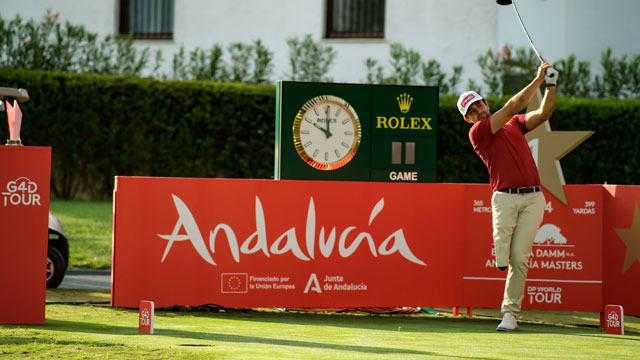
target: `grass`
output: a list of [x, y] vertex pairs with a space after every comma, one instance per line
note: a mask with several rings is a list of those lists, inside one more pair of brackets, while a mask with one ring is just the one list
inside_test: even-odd
[[[273, 310], [214, 312], [156, 310], [155, 335], [144, 335], [137, 332], [138, 310], [89, 305], [48, 304], [46, 310], [46, 325], [0, 325], [0, 357], [5, 358], [126, 359], [196, 359], [200, 358], [229, 359], [423, 359], [438, 358], [501, 359], [511, 358], [562, 359], [606, 358], [625, 359], [637, 358], [640, 341], [640, 332], [629, 332], [623, 336], [608, 335], [594, 327], [552, 325], [526, 321], [521, 323], [521, 331], [516, 333], [499, 333], [495, 331], [497, 319], [486, 317], [462, 317], [419, 315], [382, 315], [299, 313]], [[57, 289], [48, 291], [47, 301], [73, 301], [79, 299], [98, 301], [108, 298], [108, 292], [78, 291]]]
[[111, 268], [112, 240], [112, 201], [61, 200], [55, 199], [50, 201], [50, 211], [61, 221], [65, 234], [69, 241], [70, 253], [69, 267], [78, 268], [107, 269]]

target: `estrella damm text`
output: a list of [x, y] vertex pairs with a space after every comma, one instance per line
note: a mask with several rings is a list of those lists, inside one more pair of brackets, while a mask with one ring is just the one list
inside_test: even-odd
[[376, 128], [395, 129], [423, 130], [433, 130], [429, 123], [433, 118], [415, 117], [406, 118], [404, 117], [392, 117], [376, 116]]

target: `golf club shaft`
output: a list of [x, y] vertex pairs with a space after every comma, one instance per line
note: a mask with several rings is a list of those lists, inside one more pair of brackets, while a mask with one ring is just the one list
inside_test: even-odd
[[513, 0], [512, 3], [513, 7], [524, 32], [528, 39], [531, 45], [531, 46], [542, 64], [544, 61], [542, 57], [536, 48], [520, 16], [515, 3], [515, 0]]

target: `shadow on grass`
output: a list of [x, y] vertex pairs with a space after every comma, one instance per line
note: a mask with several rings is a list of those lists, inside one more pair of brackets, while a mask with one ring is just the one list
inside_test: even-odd
[[[620, 335], [608, 334], [597, 335], [583, 334], [569, 334], [573, 336], [590, 337], [597, 338], [601, 341], [603, 337], [606, 337], [611, 340], [621, 340], [625, 341], [629, 340], [634, 341], [640, 341], [640, 337], [638, 337], [637, 333], [631, 334], [629, 334], [625, 332], [625, 336], [621, 337]], [[632, 337], [629, 336], [634, 336]]]
[[[275, 338], [216, 333], [212, 332], [202, 332], [168, 329], [155, 329], [154, 335], [166, 336], [185, 339], [234, 343], [240, 343], [250, 345], [269, 345], [308, 348], [376, 354], [422, 355], [467, 359], [485, 359], [476, 357], [454, 356], [434, 352], [378, 346], [349, 345], [319, 342], [304, 340], [279, 339]], [[49, 330], [114, 335], [132, 335], [147, 336], [138, 333], [137, 328], [72, 321], [60, 320], [47, 320], [46, 328]], [[13, 344], [22, 340], [9, 338], [0, 341], [0, 343]], [[179, 344], [176, 346], [208, 346], [205, 344]], [[33, 339], [20, 338], [32, 341]]]
[[105, 342], [87, 342], [75, 340], [63, 340], [51, 338], [25, 337], [21, 337], [12, 336], [8, 337], [0, 337], [0, 345], [25, 345], [37, 343], [43, 345], [67, 346], [69, 345], [74, 346], [78, 345], [79, 346], [100, 347], [111, 348], [115, 346], [119, 346], [126, 347], [126, 345], [124, 344]]
[[[442, 333], [479, 334], [496, 333], [496, 328], [500, 319], [481, 317], [460, 317], [421, 315], [386, 314], [322, 313], [256, 311], [237, 312], [222, 313], [206, 312], [208, 313], [189, 312], [190, 316], [220, 318], [242, 321], [314, 326], [393, 331], [424, 333]], [[584, 334], [598, 331], [597, 329], [584, 327], [564, 326], [557, 324], [545, 324], [536, 322], [520, 321], [521, 331], [510, 333], [510, 336], [515, 336], [538, 333]], [[174, 312], [159, 310], [155, 314], [175, 314]]]

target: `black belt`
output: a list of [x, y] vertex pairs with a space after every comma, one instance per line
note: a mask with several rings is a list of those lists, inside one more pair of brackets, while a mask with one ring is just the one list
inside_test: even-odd
[[540, 192], [542, 187], [538, 186], [533, 186], [531, 187], [510, 188], [506, 188], [498, 190], [499, 192], [503, 192], [513, 194], [524, 194], [536, 192]]

